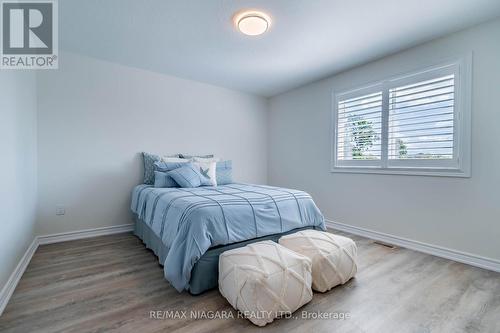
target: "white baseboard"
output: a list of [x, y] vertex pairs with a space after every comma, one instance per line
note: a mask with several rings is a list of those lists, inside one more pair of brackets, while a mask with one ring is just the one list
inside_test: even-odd
[[1, 316], [5, 308], [22, 276], [39, 245], [49, 244], [67, 241], [94, 237], [115, 234], [133, 231], [134, 224], [125, 224], [120, 225], [83, 230], [54, 234], [50, 235], [36, 236], [35, 237], [6, 283], [0, 292], [0, 316]]
[[133, 230], [134, 226], [133, 224], [125, 224], [113, 226], [82, 230], [39, 236], [37, 237], [40, 245], [56, 243], [73, 240], [95, 237], [99, 236], [115, 234], [120, 233], [129, 232]]
[[405, 238], [387, 234], [367, 229], [336, 222], [329, 220], [325, 220], [327, 227], [338, 230], [361, 236], [386, 243], [436, 256], [493, 271], [500, 272], [500, 260], [480, 256], [468, 253], [450, 249], [417, 241]]
[[2, 314], [15, 289], [27, 267], [37, 248], [38, 248], [38, 244], [37, 237], [35, 237], [23, 256], [13, 272], [4, 286], [0, 292], [0, 315]]

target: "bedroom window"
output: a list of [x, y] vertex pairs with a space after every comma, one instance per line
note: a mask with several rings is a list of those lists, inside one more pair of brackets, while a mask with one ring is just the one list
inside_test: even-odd
[[470, 177], [470, 84], [471, 56], [417, 72], [385, 80], [362, 88], [340, 93], [334, 95], [333, 129], [333, 172], [381, 173]]

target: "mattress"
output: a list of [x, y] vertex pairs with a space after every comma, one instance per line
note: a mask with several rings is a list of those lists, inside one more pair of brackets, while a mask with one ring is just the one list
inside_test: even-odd
[[[202, 187], [189, 189], [179, 188], [157, 188], [147, 185], [140, 185], [134, 188], [132, 198], [131, 209], [141, 224], [138, 224], [145, 236], [145, 231], [154, 236], [148, 236], [149, 247], [153, 248], [164, 267], [165, 278], [179, 291], [186, 290], [193, 292], [200, 289], [191, 286], [192, 281], [191, 277], [195, 266], [209, 249], [242, 242], [273, 235], [277, 235], [301, 228], [325, 229], [324, 218], [309, 194], [302, 191], [254, 184], [231, 184], [214, 187]], [[136, 230], [140, 238], [141, 230]]]

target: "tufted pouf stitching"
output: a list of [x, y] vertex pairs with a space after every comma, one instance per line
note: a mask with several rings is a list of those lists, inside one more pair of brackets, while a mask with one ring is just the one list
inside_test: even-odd
[[[341, 284], [346, 283], [350, 278], [354, 276], [357, 271], [356, 255], [357, 249], [353, 241], [346, 237], [334, 235], [326, 232], [307, 230], [282, 237], [279, 241], [280, 244], [308, 257], [313, 261], [313, 289], [320, 291], [326, 291], [337, 285], [328, 278], [325, 267], [315, 267], [320, 262], [327, 262], [330, 269], [338, 278]], [[338, 265], [342, 259], [341, 254], [350, 260], [350, 270], [343, 272], [339, 269]], [[342, 239], [352, 244], [353, 253], [352, 254], [343, 246], [337, 240]], [[337, 249], [337, 256], [327, 250], [322, 242], [326, 243]], [[303, 244], [299, 245], [289, 243], [294, 240], [303, 241], [310, 245]], [[314, 260], [316, 255], [322, 258], [322, 260]]]
[[[256, 325], [263, 326], [272, 321], [279, 313], [292, 312], [312, 299], [311, 280], [311, 263], [308, 258], [293, 252], [271, 241], [265, 241], [251, 244], [241, 248], [224, 252], [220, 257], [219, 266], [220, 270], [219, 285], [220, 292], [234, 307], [242, 312], [255, 310], [276, 314], [268, 318], [247, 318]], [[257, 292], [251, 292], [251, 299], [247, 299], [244, 295], [245, 288], [261, 288], [273, 303], [266, 309], [257, 297]], [[302, 285], [299, 296], [295, 298], [293, 304], [287, 304], [285, 298], [292, 290], [292, 296], [296, 284]], [[268, 282], [277, 275], [282, 275], [279, 287], [272, 289]], [[255, 259], [255, 264], [246, 264], [243, 259], [250, 256]], [[226, 284], [233, 283], [235, 295], [228, 295], [231, 289]], [[273, 273], [269, 271], [266, 262], [275, 265]], [[289, 266], [291, 260], [299, 261]], [[294, 270], [299, 269], [300, 274]]]

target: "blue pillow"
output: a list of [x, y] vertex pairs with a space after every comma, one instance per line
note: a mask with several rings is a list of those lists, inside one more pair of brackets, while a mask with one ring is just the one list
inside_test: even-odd
[[154, 163], [154, 170], [156, 171], [163, 172], [167, 172], [181, 167], [187, 164], [189, 162], [170, 162], [158, 161]]
[[225, 161], [217, 162], [216, 167], [216, 176], [217, 184], [220, 185], [224, 185], [233, 183], [232, 174], [232, 162], [231, 160], [227, 160]]
[[197, 167], [192, 163], [185, 163], [182, 167], [175, 169], [171, 171], [167, 172], [167, 175], [171, 177], [180, 187], [185, 188], [193, 188], [201, 186], [202, 184], [206, 184], [207, 179], [199, 172]]
[[154, 163], [161, 160], [161, 157], [157, 155], [144, 152], [143, 151], [144, 167], [144, 183], [149, 185], [153, 185], [155, 177], [154, 172]]
[[[144, 183], [150, 185], [154, 184], [155, 177], [154, 170], [155, 170], [154, 163], [157, 162], [161, 161], [161, 156], [154, 154], [143, 152], [144, 168]], [[176, 154], [178, 155], [172, 155], [168, 157], [177, 157], [180, 155]]]
[[[175, 169], [185, 166], [189, 162], [174, 162], [156, 161], [154, 165], [155, 182], [154, 183], [155, 187], [179, 187], [179, 185], [175, 182], [173, 178], [167, 175], [166, 173]], [[158, 177], [158, 182], [157, 180]]]
[[171, 177], [165, 172], [154, 171], [155, 176], [154, 183], [154, 188], [158, 188], [179, 187], [179, 185], [175, 182], [173, 178]]

